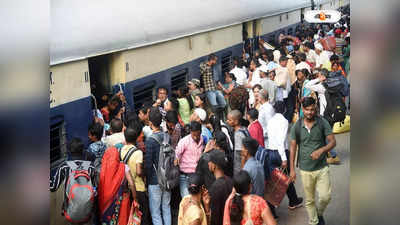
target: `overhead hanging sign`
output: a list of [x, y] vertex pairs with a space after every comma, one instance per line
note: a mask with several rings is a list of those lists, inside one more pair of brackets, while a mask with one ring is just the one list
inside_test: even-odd
[[304, 19], [309, 23], [336, 23], [340, 20], [341, 16], [341, 14], [339, 11], [333, 10], [309, 10], [311, 11], [306, 11], [304, 15]]

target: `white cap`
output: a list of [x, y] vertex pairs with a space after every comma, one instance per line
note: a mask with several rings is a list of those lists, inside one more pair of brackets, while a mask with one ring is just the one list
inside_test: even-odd
[[199, 117], [201, 121], [204, 121], [206, 118], [206, 111], [201, 108], [196, 108], [194, 111]]
[[268, 68], [267, 65], [263, 64], [259, 67], [260, 72], [261, 71], [267, 73], [268, 72]]
[[323, 50], [323, 46], [319, 43], [315, 45], [315, 49], [317, 49], [321, 51]]

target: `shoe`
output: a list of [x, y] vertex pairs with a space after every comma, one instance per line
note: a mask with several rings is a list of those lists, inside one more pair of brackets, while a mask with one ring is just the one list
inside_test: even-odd
[[340, 164], [340, 159], [337, 155], [336, 157], [332, 158], [334, 157], [328, 157], [327, 159], [327, 163], [330, 164]]
[[296, 203], [292, 205], [289, 204], [288, 208], [291, 210], [293, 210], [297, 208], [302, 207], [303, 198], [301, 197], [299, 197], [297, 203]]
[[325, 225], [325, 222], [323, 216], [318, 216], [319, 221], [317, 225]]

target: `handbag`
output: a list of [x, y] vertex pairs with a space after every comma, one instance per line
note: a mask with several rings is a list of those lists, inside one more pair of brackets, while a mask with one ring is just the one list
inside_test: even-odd
[[279, 206], [285, 195], [289, 185], [290, 181], [288, 176], [281, 169], [277, 168], [276, 168], [271, 172], [270, 177], [270, 179], [266, 180], [265, 185], [265, 199], [270, 203], [276, 207]]
[[140, 225], [141, 223], [142, 212], [139, 210], [139, 206], [138, 202], [134, 201], [133, 200], [131, 207], [128, 221], [127, 225]]

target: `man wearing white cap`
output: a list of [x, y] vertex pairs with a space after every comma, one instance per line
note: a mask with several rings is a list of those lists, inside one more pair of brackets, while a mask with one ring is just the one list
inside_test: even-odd
[[196, 108], [192, 114], [190, 118], [190, 121], [196, 121], [202, 124], [202, 127], [201, 134], [203, 138], [204, 144], [208, 144], [207, 143], [211, 138], [212, 140], [212, 134], [210, 130], [205, 126], [205, 122], [207, 118], [207, 114], [205, 110], [200, 108]]
[[330, 56], [334, 53], [332, 53], [328, 51], [323, 50], [323, 46], [319, 43], [315, 45], [316, 61], [315, 68], [321, 68], [319, 69], [325, 68], [329, 70], [331, 69], [330, 66]]
[[[272, 106], [275, 102], [275, 96], [277, 88], [277, 87], [274, 81], [271, 80], [268, 76], [269, 71], [267, 66], [265, 65], [263, 65], [260, 67], [261, 85], [264, 90], [267, 90], [269, 98], [269, 102]], [[272, 71], [273, 70], [277, 68], [270, 67]]]

